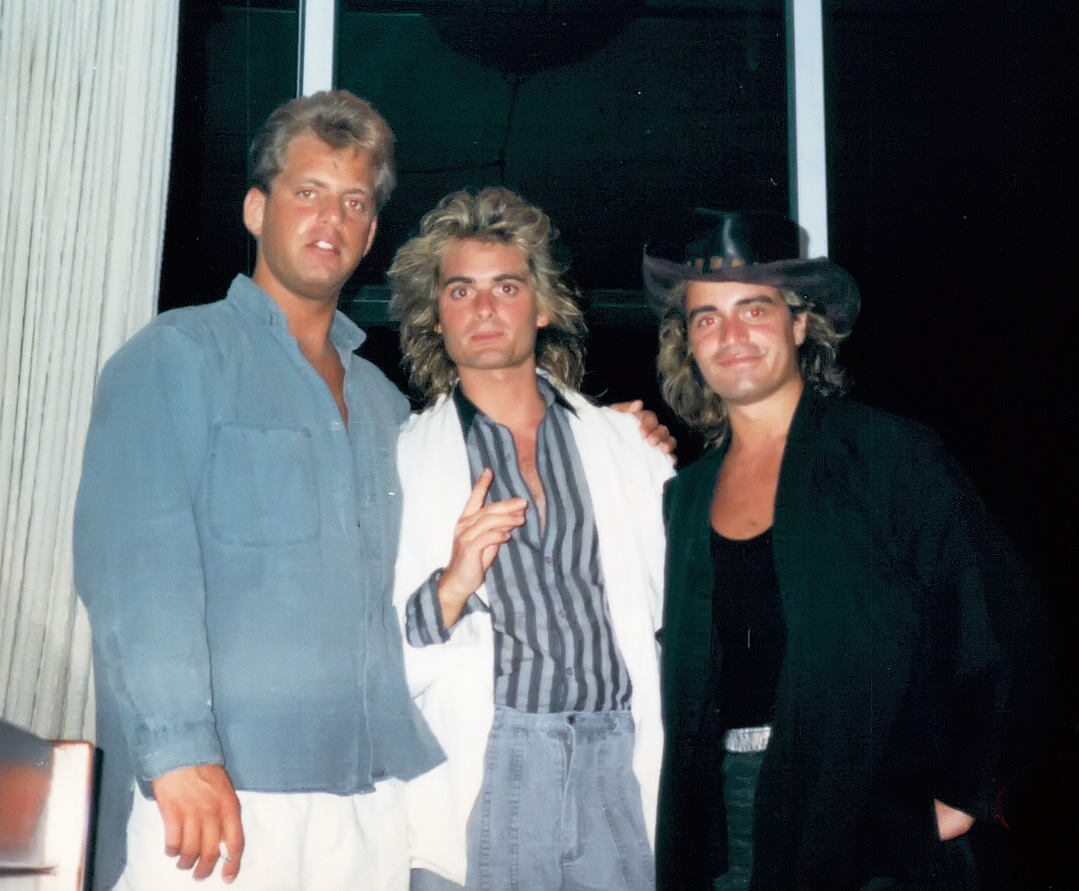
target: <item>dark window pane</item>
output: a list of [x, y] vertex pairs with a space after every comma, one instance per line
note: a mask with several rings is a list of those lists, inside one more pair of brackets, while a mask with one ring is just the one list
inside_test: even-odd
[[787, 115], [784, 20], [781, 0], [750, 2], [573, 2], [510, 0], [482, 4], [458, 2], [397, 3], [345, 2], [340, 15], [337, 50], [339, 83], [370, 100], [386, 116], [398, 137], [399, 190], [382, 215], [376, 247], [352, 285], [380, 284], [392, 254], [425, 212], [443, 195], [457, 188], [503, 183], [543, 207], [555, 221], [572, 256], [572, 275], [583, 289], [638, 289], [640, 246], [647, 237], [681, 222], [692, 206], [768, 208], [785, 212], [788, 206]]
[[232, 277], [253, 267], [254, 245], [242, 224], [241, 205], [248, 183], [248, 147], [254, 132], [274, 107], [295, 95], [298, 47], [297, 0], [261, 0], [257, 5], [215, 2], [181, 3], [176, 104], [168, 205], [159, 306], [163, 309], [221, 299]]

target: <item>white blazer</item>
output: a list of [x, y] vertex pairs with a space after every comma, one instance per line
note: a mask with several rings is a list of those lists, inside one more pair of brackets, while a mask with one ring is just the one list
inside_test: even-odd
[[[600, 555], [613, 631], [633, 685], [631, 708], [635, 724], [634, 771], [639, 783], [650, 841], [654, 836], [663, 735], [660, 706], [657, 630], [661, 627], [665, 538], [662, 516], [662, 488], [674, 472], [670, 458], [643, 442], [635, 417], [592, 405], [575, 391], [561, 393], [577, 412], [569, 421], [587, 479], [598, 531]], [[405, 665], [411, 692], [447, 755], [446, 762], [406, 785], [411, 864], [464, 885], [467, 868], [466, 824], [482, 784], [485, 752], [494, 712], [494, 661], [493, 632], [489, 615], [479, 610], [458, 621], [448, 642], [417, 648], [405, 643]], [[455, 525], [471, 491], [471, 480], [460, 420], [453, 400], [443, 395], [432, 407], [413, 417], [401, 429], [397, 458], [403, 491], [403, 515], [393, 600], [403, 627], [407, 600], [432, 573], [449, 562]], [[477, 593], [487, 603], [484, 586]]]

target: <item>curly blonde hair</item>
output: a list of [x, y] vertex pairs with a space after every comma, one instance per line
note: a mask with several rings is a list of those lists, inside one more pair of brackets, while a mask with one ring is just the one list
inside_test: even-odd
[[578, 389], [583, 377], [585, 324], [573, 290], [560, 279], [564, 271], [551, 256], [551, 243], [558, 236], [545, 212], [503, 187], [487, 187], [475, 194], [460, 190], [445, 197], [420, 221], [420, 234], [400, 247], [387, 274], [391, 289], [390, 316], [401, 323], [400, 340], [404, 366], [409, 370], [412, 385], [430, 401], [453, 390], [459, 375], [437, 330], [440, 266], [448, 246], [455, 240], [470, 239], [516, 246], [526, 255], [539, 311], [547, 316], [549, 324], [537, 331], [536, 364], [561, 385]]
[[[726, 407], [718, 395], [708, 386], [694, 361], [689, 347], [685, 301], [686, 282], [682, 282], [669, 292], [660, 323], [657, 369], [664, 400], [687, 425], [703, 434], [709, 445], [721, 444], [730, 430]], [[841, 395], [847, 390], [846, 374], [837, 361], [838, 346], [847, 335], [839, 333], [825, 315], [815, 310], [804, 297], [787, 288], [779, 288], [780, 293], [793, 314], [803, 313], [807, 316], [806, 337], [798, 349], [798, 364], [805, 385], [822, 396]]]

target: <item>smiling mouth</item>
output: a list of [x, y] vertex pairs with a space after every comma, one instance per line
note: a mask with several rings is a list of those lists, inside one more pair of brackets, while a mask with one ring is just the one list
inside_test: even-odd
[[322, 240], [318, 240], [312, 243], [313, 246], [321, 250], [327, 250], [336, 252], [336, 246], [328, 241]]
[[728, 354], [717, 357], [717, 363], [721, 365], [736, 365], [756, 361], [761, 357], [757, 354], [741, 353], [735, 354]]

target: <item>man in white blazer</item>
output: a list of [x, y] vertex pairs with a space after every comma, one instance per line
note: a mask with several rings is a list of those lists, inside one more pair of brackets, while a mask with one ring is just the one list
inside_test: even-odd
[[394, 599], [406, 636], [406, 669], [412, 693], [447, 754], [447, 762], [407, 786], [413, 888], [645, 889], [654, 887], [653, 835], [662, 740], [656, 633], [661, 618], [664, 539], [661, 511], [662, 487], [673, 471], [670, 458], [644, 442], [634, 418], [593, 405], [576, 390], [583, 372], [582, 315], [550, 254], [551, 224], [544, 213], [504, 188], [450, 194], [423, 218], [419, 235], [401, 247], [389, 272], [393, 315], [401, 321], [402, 349], [414, 383], [432, 403], [403, 427], [397, 452], [403, 489], [403, 520]]

